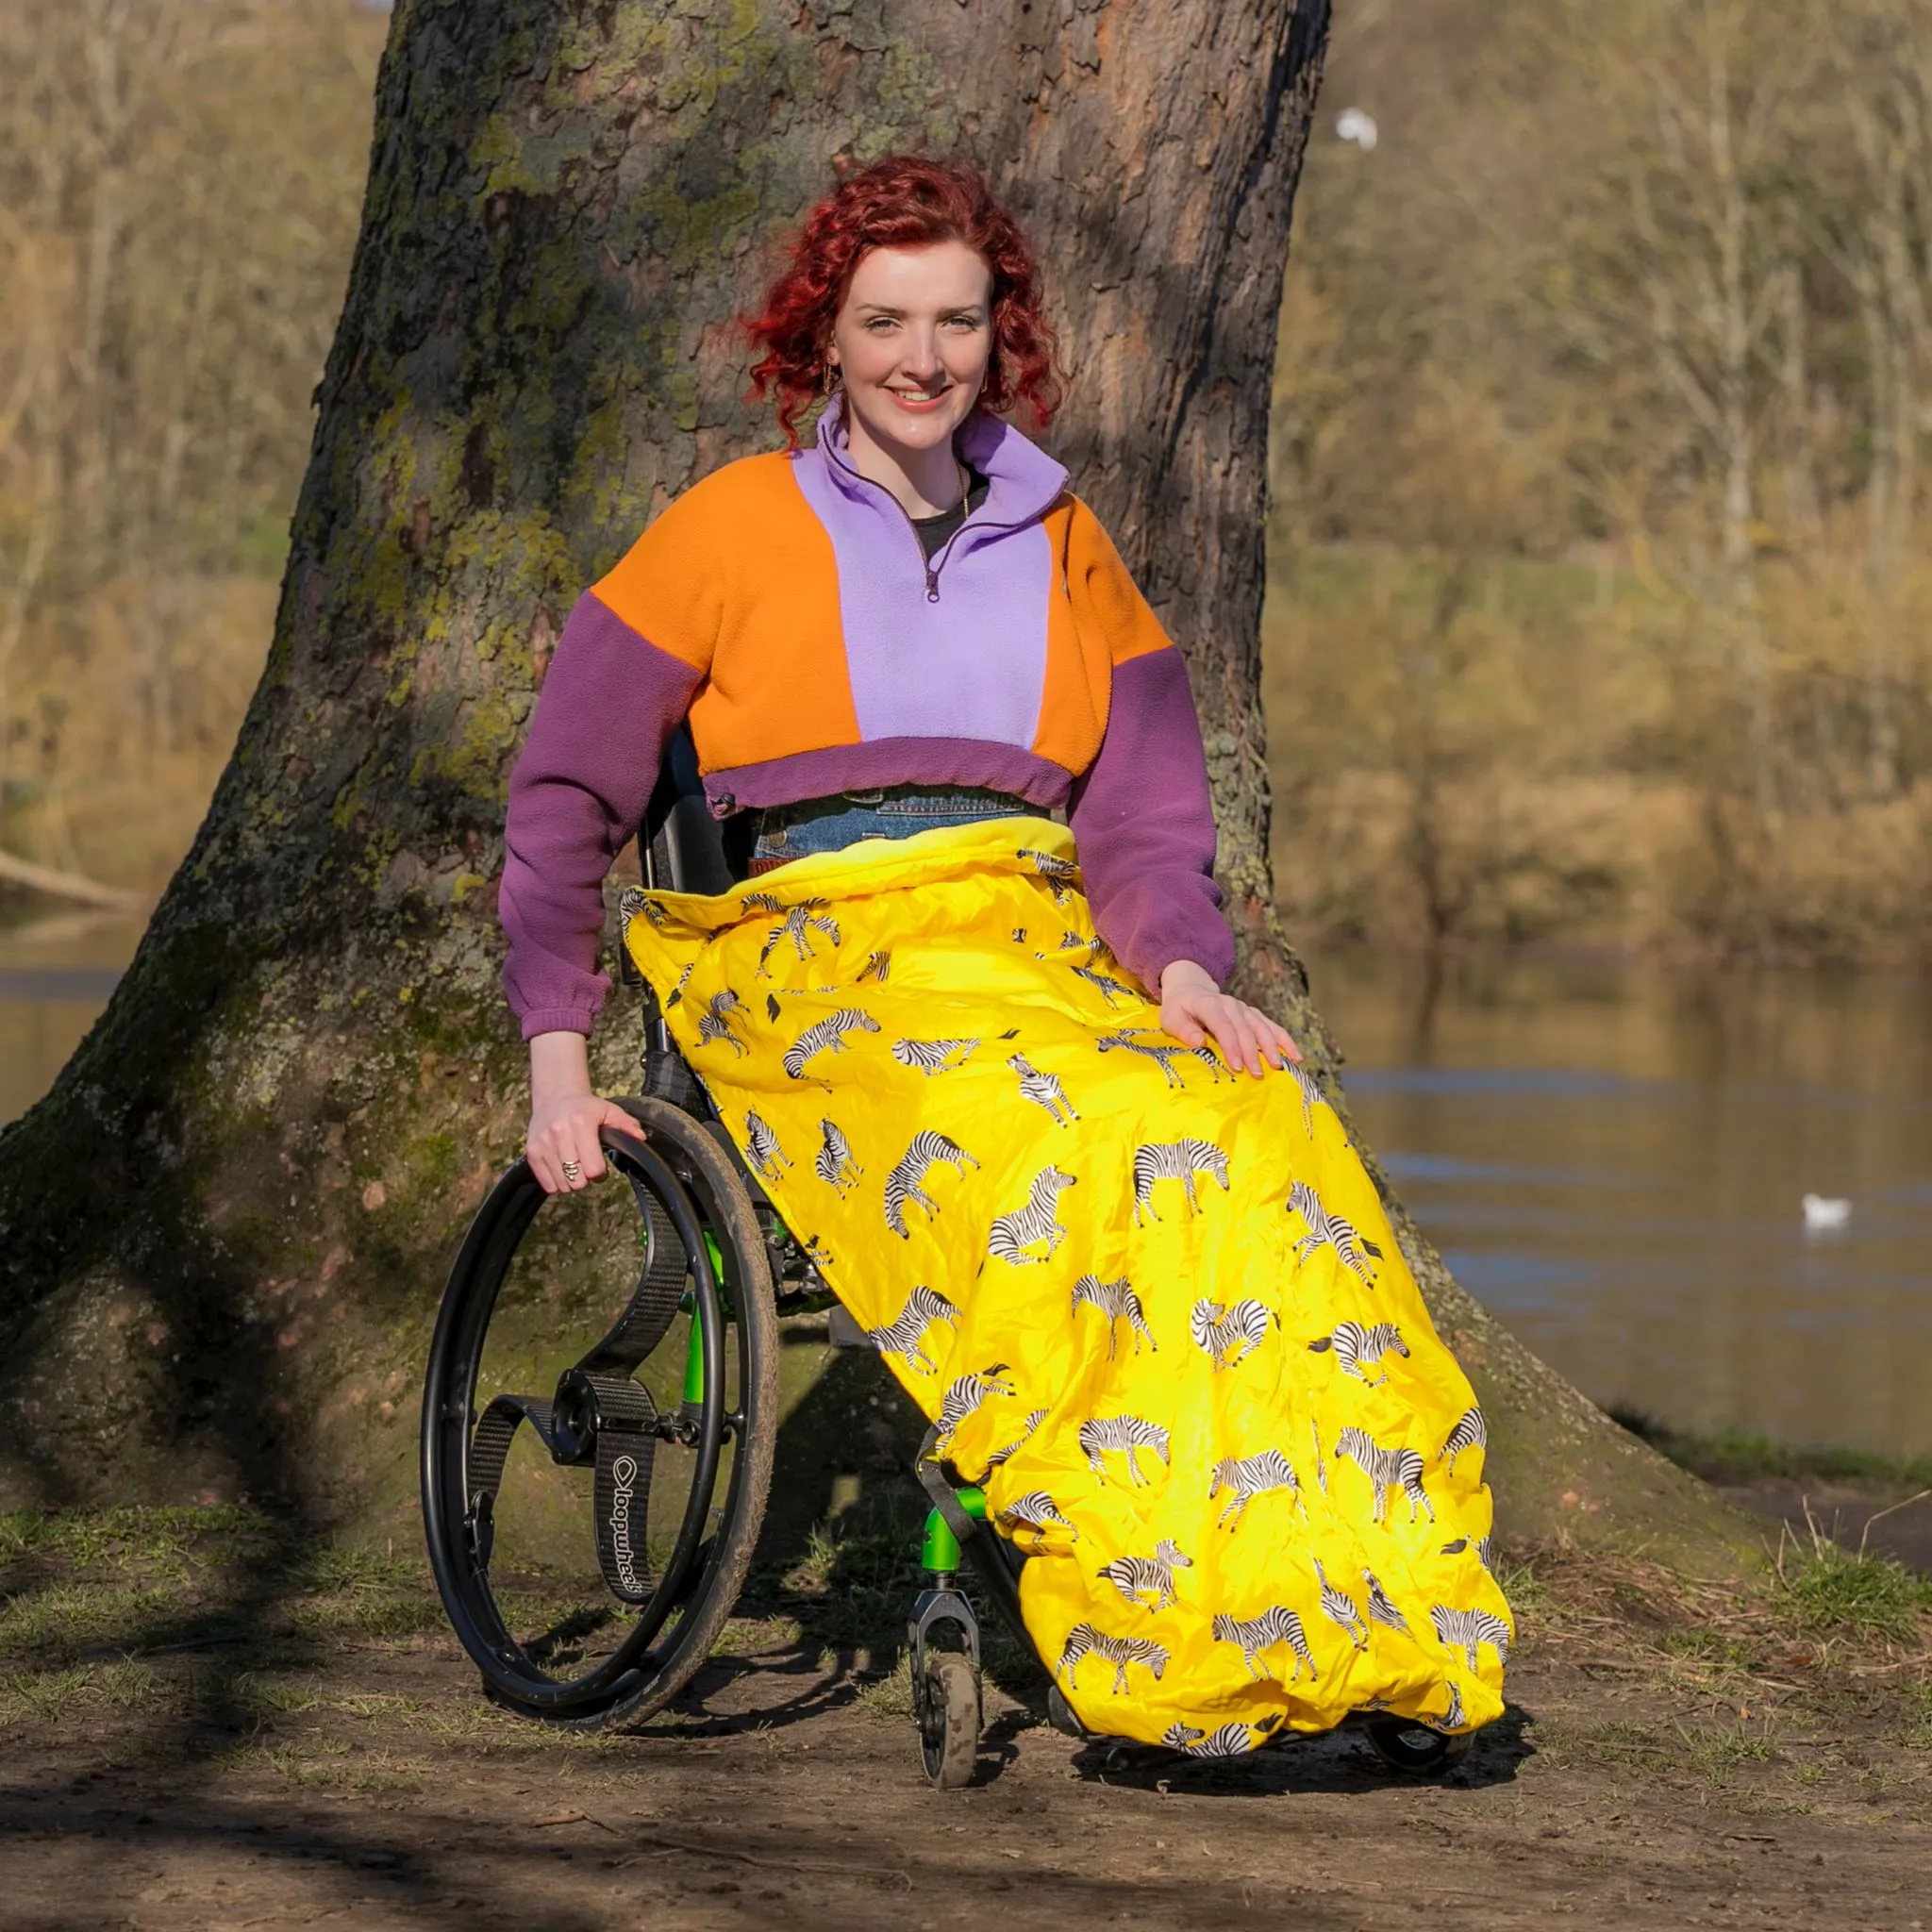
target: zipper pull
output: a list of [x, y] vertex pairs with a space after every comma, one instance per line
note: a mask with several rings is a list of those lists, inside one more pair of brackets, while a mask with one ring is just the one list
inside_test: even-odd
[[925, 594], [927, 603], [937, 604], [940, 600], [938, 571], [929, 564], [925, 567]]

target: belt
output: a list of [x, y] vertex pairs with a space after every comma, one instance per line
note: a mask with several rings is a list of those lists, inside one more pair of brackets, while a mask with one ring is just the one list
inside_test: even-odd
[[775, 832], [800, 823], [848, 808], [874, 809], [892, 801], [909, 807], [925, 804], [995, 807], [1004, 814], [1047, 817], [1045, 809], [1018, 795], [988, 788], [909, 785], [846, 791], [764, 808], [757, 815], [759, 833]]

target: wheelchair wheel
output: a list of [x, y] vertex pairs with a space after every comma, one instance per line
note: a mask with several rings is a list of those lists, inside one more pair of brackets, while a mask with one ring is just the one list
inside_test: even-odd
[[476, 1214], [446, 1287], [431, 1349], [422, 1418], [422, 1498], [430, 1558], [447, 1615], [493, 1700], [525, 1716], [581, 1730], [646, 1718], [671, 1701], [704, 1662], [741, 1591], [767, 1504], [777, 1414], [776, 1322], [768, 1253], [746, 1191], [724, 1145], [684, 1111], [649, 1099], [621, 1101], [649, 1138], [604, 1134], [612, 1174], [598, 1186], [547, 1199], [523, 1159], [508, 1170]]
[[1444, 1774], [1466, 1757], [1473, 1742], [1473, 1734], [1444, 1735], [1416, 1722], [1384, 1713], [1369, 1717], [1363, 1726], [1372, 1748], [1389, 1769], [1408, 1776], [1424, 1777]]
[[923, 1762], [928, 1782], [937, 1790], [960, 1790], [972, 1780], [976, 1765], [982, 1721], [981, 1681], [970, 1659], [956, 1653], [940, 1652], [928, 1657], [920, 1723]]

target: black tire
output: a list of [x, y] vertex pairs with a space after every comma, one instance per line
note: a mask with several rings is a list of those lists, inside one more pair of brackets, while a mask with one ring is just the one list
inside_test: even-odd
[[929, 1654], [925, 1668], [924, 1711], [921, 1725], [922, 1755], [927, 1781], [937, 1790], [958, 1790], [970, 1784], [976, 1769], [982, 1721], [981, 1688], [978, 1674], [968, 1657], [955, 1653]]
[[1062, 1734], [1077, 1741], [1086, 1741], [1091, 1737], [1073, 1711], [1070, 1705], [1057, 1684], [1051, 1684], [1048, 1690], [1046, 1700], [1046, 1710], [1050, 1724]]
[[1401, 1774], [1413, 1777], [1429, 1777], [1444, 1774], [1466, 1757], [1473, 1742], [1473, 1734], [1443, 1735], [1415, 1721], [1379, 1713], [1368, 1719], [1363, 1726], [1372, 1748], [1386, 1766]]
[[[549, 1236], [531, 1239], [546, 1196], [523, 1159], [507, 1171], [475, 1217], [445, 1288], [427, 1369], [422, 1427], [422, 1497], [429, 1556], [445, 1608], [492, 1702], [559, 1727], [587, 1730], [650, 1717], [679, 1692], [702, 1665], [733, 1609], [754, 1551], [769, 1492], [777, 1415], [777, 1334], [768, 1252], [743, 1184], [726, 1151], [700, 1123], [660, 1100], [619, 1101], [646, 1131], [643, 1141], [605, 1133], [613, 1177], [549, 1204]], [[533, 1549], [563, 1531], [604, 1559], [586, 1474], [580, 1514], [568, 1493], [595, 1457], [596, 1428], [572, 1433], [565, 1386], [588, 1368], [601, 1373], [600, 1396], [653, 1419], [642, 1509], [648, 1547], [628, 1575], [641, 1593], [625, 1599], [604, 1570], [604, 1601], [558, 1619], [536, 1637], [517, 1636], [515, 1600], [491, 1567], [499, 1551], [498, 1491], [509, 1488], [508, 1446], [520, 1441], [533, 1449], [517, 1467], [525, 1505], [547, 1487], [570, 1508], [538, 1512]], [[479, 1402], [479, 1374], [493, 1381], [492, 1322], [512, 1332], [530, 1313], [501, 1307], [506, 1283], [542, 1278], [547, 1299], [536, 1311], [546, 1348], [591, 1349], [558, 1382], [555, 1407], [540, 1393]], [[640, 1285], [601, 1343], [595, 1331], [558, 1339], [546, 1322], [558, 1294], [536, 1258], [581, 1239], [587, 1245], [586, 1279], [610, 1280], [645, 1256]], [[649, 1277], [662, 1307], [680, 1273], [705, 1373], [702, 1401], [675, 1402], [662, 1395], [670, 1378], [681, 1393], [686, 1331], [676, 1314], [629, 1327]], [[508, 1404], [531, 1420], [491, 1456], [478, 1447], [478, 1418]], [[648, 1527], [661, 1492], [676, 1527], [661, 1562], [648, 1545]], [[629, 1367], [612, 1342], [643, 1335], [647, 1350]], [[658, 1413], [647, 1386], [655, 1381], [667, 1406]], [[626, 1185], [634, 1212], [626, 1223], [620, 1197]], [[705, 1235], [715, 1241], [722, 1268], [713, 1268]]]

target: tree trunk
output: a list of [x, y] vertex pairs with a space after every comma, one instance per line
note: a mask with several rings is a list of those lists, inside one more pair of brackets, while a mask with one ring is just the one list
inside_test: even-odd
[[[668, 498], [773, 431], [742, 399], [746, 358], [734, 324], [770, 273], [769, 239], [825, 187], [835, 161], [900, 146], [965, 149], [1026, 219], [1056, 290], [1074, 398], [1055, 442], [1191, 659], [1223, 820], [1223, 863], [1251, 991], [1282, 1008], [1326, 1058], [1302, 972], [1273, 925], [1258, 673], [1267, 412], [1288, 224], [1328, 25], [1322, 0], [753, 0], [702, 8], [658, 0], [402, 0], [381, 72], [368, 200], [265, 675], [208, 817], [112, 1004], [45, 1102], [0, 1141], [0, 1253], [14, 1424], [6, 1446], [11, 1489], [40, 1501], [242, 1491], [365, 1519], [408, 1507], [415, 1384], [443, 1264], [481, 1190], [520, 1141], [524, 1060], [498, 991], [494, 894], [506, 780], [564, 612]], [[1491, 1408], [1514, 1524], [1707, 1533], [1697, 1495], [1512, 1343], [1456, 1290], [1405, 1221], [1410, 1253]], [[595, 1052], [606, 1083], [628, 1087], [632, 1028], [613, 1010]]]

